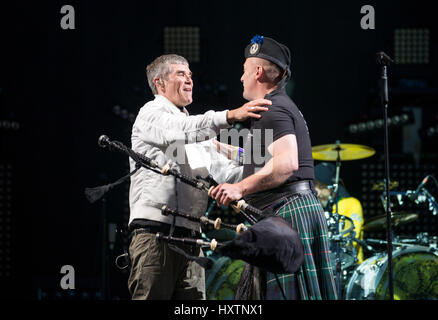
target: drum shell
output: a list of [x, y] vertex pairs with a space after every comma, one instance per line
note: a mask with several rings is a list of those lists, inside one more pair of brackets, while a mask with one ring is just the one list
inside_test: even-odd
[[233, 300], [238, 285], [245, 265], [245, 262], [241, 260], [233, 259], [223, 256], [212, 256], [215, 261], [213, 266], [210, 270], [206, 270], [206, 290], [207, 300]]
[[[419, 300], [438, 299], [438, 252], [432, 247], [410, 246], [397, 249], [393, 251], [392, 259], [393, 263], [394, 297], [395, 300]], [[348, 300], [377, 300], [389, 298], [388, 287], [388, 274], [387, 270], [388, 258], [387, 254], [381, 253], [366, 260], [356, 268], [348, 282], [345, 289], [345, 298]]]

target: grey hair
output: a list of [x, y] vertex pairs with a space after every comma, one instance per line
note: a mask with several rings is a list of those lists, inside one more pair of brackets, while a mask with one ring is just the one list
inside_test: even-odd
[[156, 78], [163, 79], [167, 80], [169, 75], [171, 71], [171, 64], [178, 64], [189, 65], [188, 61], [184, 57], [174, 54], [168, 54], [160, 56], [147, 66], [146, 70], [148, 83], [151, 89], [153, 94], [157, 94], [158, 92], [156, 87], [153, 81]]

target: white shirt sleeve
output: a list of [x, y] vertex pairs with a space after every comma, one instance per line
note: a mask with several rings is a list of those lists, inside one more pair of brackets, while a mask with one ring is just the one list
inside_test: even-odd
[[233, 160], [229, 160], [226, 156], [221, 153], [217, 151], [216, 146], [209, 140], [202, 143], [207, 151], [210, 155], [211, 163], [209, 172], [216, 182], [220, 183], [236, 183], [242, 180], [243, 170], [243, 166], [239, 166], [238, 162]]
[[217, 135], [221, 129], [230, 127], [230, 124], [227, 122], [226, 115], [227, 110], [218, 112], [208, 111], [201, 115], [190, 116], [173, 114], [159, 110], [151, 110], [147, 107], [141, 109], [133, 128], [136, 129], [138, 137], [144, 142], [161, 148], [166, 147], [175, 142], [183, 142], [187, 144], [204, 141]]

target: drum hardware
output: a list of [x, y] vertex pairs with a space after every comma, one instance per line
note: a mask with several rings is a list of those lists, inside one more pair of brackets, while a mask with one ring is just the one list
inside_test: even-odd
[[374, 270], [378, 270], [378, 268], [382, 267], [384, 265], [383, 256], [384, 257], [387, 255], [385, 254], [380, 255], [382, 256], [382, 258], [378, 259], [378, 260], [375, 265], [372, 266], [373, 271]]
[[[371, 190], [374, 191], [384, 191], [385, 185], [385, 181], [381, 181], [374, 184], [373, 185]], [[399, 186], [399, 182], [397, 181], [390, 181], [389, 186], [390, 190], [392, 190], [398, 187]]]
[[[392, 252], [394, 257], [394, 269], [393, 276], [396, 281], [394, 291], [394, 299], [438, 299], [437, 294], [427, 290], [438, 275], [438, 263], [437, 236], [431, 237], [427, 232], [417, 233], [415, 238], [403, 239], [393, 234], [391, 244], [394, 248]], [[346, 299], [383, 299], [387, 297], [388, 270], [389, 257], [387, 253], [385, 255], [379, 254], [364, 261], [353, 273], [345, 289], [346, 293]], [[409, 190], [402, 192], [393, 190], [385, 194], [395, 197], [399, 205], [403, 206], [406, 199], [415, 202], [416, 204], [428, 202], [430, 211], [435, 215], [438, 211], [438, 206], [434, 198], [424, 186], [427, 181], [428, 175], [415, 190]], [[420, 216], [415, 213], [397, 212], [391, 214], [391, 225], [397, 227], [417, 220]], [[382, 215], [368, 220], [362, 228], [366, 231], [372, 231], [386, 228], [387, 222], [387, 215]], [[373, 244], [388, 245], [388, 240], [366, 239], [367, 243]], [[381, 200], [386, 211], [387, 196], [382, 192]], [[410, 265], [418, 264], [422, 267], [414, 268]], [[411, 270], [412, 275], [406, 275], [407, 270]], [[373, 190], [378, 190], [378, 186], [373, 186]], [[429, 273], [433, 273], [433, 277], [428, 277]], [[420, 282], [412, 285], [413, 281]], [[404, 268], [398, 267], [403, 264]], [[375, 260], [370, 263], [370, 259]]]
[[[391, 243], [395, 246], [400, 247], [418, 247], [427, 248], [431, 247], [428, 245], [424, 245], [422, 246], [418, 244], [416, 239], [408, 239], [404, 241], [403, 240], [399, 241], [394, 241]], [[376, 244], [384, 245], [388, 244], [386, 240], [373, 239], [367, 239], [364, 241]]]
[[394, 242], [398, 243], [409, 244], [413, 243], [415, 244], [419, 244], [419, 240], [417, 239], [399, 239], [399, 238], [397, 235], [394, 239]]
[[356, 242], [360, 245], [367, 250], [371, 252], [377, 252], [373, 247], [366, 243], [366, 241], [357, 239], [358, 238], [355, 238], [351, 239], [355, 242]]
[[[415, 213], [407, 213], [402, 212], [398, 213], [391, 213], [392, 226], [397, 227], [401, 225], [409, 223], [418, 219], [419, 215]], [[386, 215], [380, 215], [370, 219], [364, 224], [362, 229], [365, 231], [374, 231], [384, 229], [386, 229]]]
[[[340, 242], [350, 241], [350, 239], [345, 239], [345, 235], [346, 235], [352, 232], [354, 228], [354, 225], [353, 220], [348, 217], [347, 217], [340, 214], [334, 216], [332, 215], [329, 219], [328, 223], [329, 235], [330, 240], [333, 241], [337, 242], [342, 241]], [[342, 230], [345, 226], [345, 220], [349, 220], [350, 222], [350, 226], [348, 229]]]
[[[429, 290], [430, 286], [434, 286], [438, 275], [438, 256], [437, 243], [438, 237], [432, 237], [426, 232], [420, 232], [413, 238], [402, 238], [393, 235], [391, 242], [392, 253], [391, 257], [394, 261], [393, 279], [395, 280], [394, 299], [438, 299], [437, 294]], [[345, 288], [345, 299], [388, 299], [388, 271], [389, 255], [385, 252], [377, 253], [375, 250], [375, 255], [356, 267], [347, 281]], [[404, 192], [392, 190], [389, 194], [396, 197], [398, 203], [401, 207], [407, 199], [416, 203], [429, 202], [429, 210], [435, 214], [437, 205], [432, 195], [420, 184], [416, 190], [408, 190]], [[419, 218], [419, 214], [406, 212], [392, 212], [391, 217], [391, 225], [396, 227], [413, 222]], [[362, 229], [366, 231], [382, 230], [386, 228], [387, 215], [381, 215], [366, 221]], [[388, 240], [366, 239], [363, 241], [371, 245], [388, 245]], [[385, 194], [383, 192], [381, 198], [385, 211], [386, 199]], [[373, 189], [378, 190], [377, 186]]]
[[421, 232], [423, 233], [418, 233], [415, 240], [416, 240], [418, 244], [426, 246], [429, 246], [431, 242], [431, 238], [430, 238], [428, 233], [426, 232]]
[[[339, 177], [340, 175], [341, 161], [359, 160], [370, 157], [375, 154], [375, 149], [366, 146], [353, 144], [341, 144], [338, 139], [335, 144], [329, 144], [312, 147], [312, 154], [314, 159], [324, 161], [336, 161], [336, 171], [335, 180], [333, 186], [333, 197], [329, 196], [329, 209], [335, 207], [335, 211], [330, 218], [335, 223], [331, 223], [329, 230], [329, 238], [334, 245], [335, 259], [335, 273], [338, 297], [342, 296], [341, 291], [342, 271], [353, 264], [357, 261], [356, 254], [352, 241], [355, 236], [354, 230], [354, 224], [351, 220], [351, 228], [346, 231], [341, 231], [344, 227], [346, 217], [339, 214], [338, 205]], [[346, 255], [346, 245], [350, 243], [354, 256]], [[348, 262], [343, 263], [342, 260], [348, 260]], [[345, 239], [347, 234], [349, 234], [348, 239]], [[341, 249], [341, 244], [345, 244]], [[350, 261], [352, 257], [353, 262]]]
[[[434, 289], [438, 284], [438, 252], [434, 248], [403, 243], [398, 243], [394, 242], [393, 245], [402, 245], [394, 250], [392, 255], [394, 264], [394, 279], [396, 279], [394, 290], [394, 299], [407, 299], [411, 300], [418, 299], [422, 300], [431, 299], [438, 299], [438, 294]], [[345, 299], [353, 300], [388, 299], [388, 255], [382, 252], [372, 256], [356, 267], [345, 288]], [[386, 244], [386, 241], [373, 239], [366, 239], [367, 242], [382, 244]]]
[[[333, 213], [327, 213], [328, 220], [329, 240], [333, 247], [332, 248], [331, 259], [336, 282], [342, 288], [345, 284], [351, 274], [352, 270], [351, 269], [357, 264], [357, 253], [353, 245], [353, 241], [355, 239], [354, 223], [352, 219], [344, 215]], [[343, 230], [345, 226], [346, 221], [350, 221], [350, 225], [347, 229]]]
[[[394, 245], [401, 246], [416, 246], [436, 248], [437, 242], [438, 237], [436, 236], [430, 237], [428, 233], [426, 232], [421, 232], [423, 233], [418, 233], [415, 238], [410, 238], [402, 239], [398, 236], [394, 237]], [[368, 242], [376, 244], [381, 244], [383, 245], [388, 243], [384, 240], [376, 239], [367, 239], [363, 242]]]
[[423, 192], [426, 196], [428, 203], [429, 208], [428, 206], [429, 211], [431, 211], [433, 215], [437, 215], [438, 213], [438, 204], [433, 196], [432, 196], [424, 187]]
[[[391, 196], [395, 196], [397, 200], [399, 205], [402, 206], [406, 198], [411, 201], [417, 204], [428, 202], [428, 210], [432, 212], [433, 216], [438, 214], [438, 204], [434, 197], [425, 187], [426, 184], [431, 178], [435, 183], [438, 188], [438, 182], [434, 176], [428, 174], [421, 182], [415, 190], [408, 190], [403, 192], [401, 191], [390, 191], [389, 194]], [[384, 208], [386, 211], [386, 198], [385, 193], [382, 193], [380, 197]]]
[[438, 249], [438, 237], [436, 236], [432, 236], [434, 237], [429, 238], [429, 247], [436, 249]]

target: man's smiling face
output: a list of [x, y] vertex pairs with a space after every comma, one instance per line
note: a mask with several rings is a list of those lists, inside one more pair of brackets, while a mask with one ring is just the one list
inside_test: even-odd
[[179, 64], [171, 64], [171, 68], [172, 70], [168, 76], [167, 79], [163, 79], [164, 85], [164, 94], [166, 98], [167, 98], [178, 107], [184, 107], [192, 103], [193, 99], [192, 98], [193, 81], [192, 80], [192, 73], [187, 65]]

